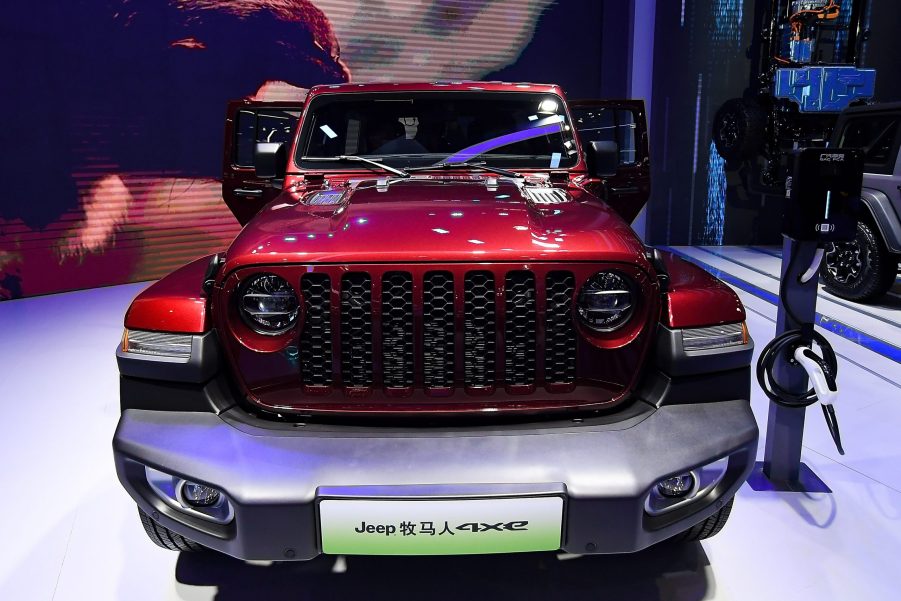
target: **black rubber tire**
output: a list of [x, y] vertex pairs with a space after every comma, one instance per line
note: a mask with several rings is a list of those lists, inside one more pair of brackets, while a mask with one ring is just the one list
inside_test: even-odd
[[672, 538], [672, 542], [687, 542], [698, 541], [709, 538], [720, 532], [725, 525], [731, 513], [734, 502], [734, 496], [719, 510], [710, 517], [689, 529]]
[[168, 550], [188, 552], [195, 552], [205, 550], [203, 546], [174, 532], [163, 526], [154, 520], [141, 509], [138, 508], [139, 516], [147, 536], [158, 546]]
[[757, 102], [751, 99], [735, 98], [727, 101], [717, 110], [713, 122], [713, 139], [717, 150], [721, 157], [729, 163], [733, 164], [756, 157], [761, 151], [765, 139], [766, 119], [766, 113]]
[[[827, 291], [838, 297], [859, 302], [871, 301], [885, 294], [893, 286], [898, 270], [898, 257], [889, 252], [875, 227], [867, 223], [859, 222], [854, 243], [835, 244], [831, 243], [826, 245], [821, 272], [822, 281]], [[858, 274], [853, 276], [847, 273], [841, 263], [843, 253], [856, 253], [859, 263]]]

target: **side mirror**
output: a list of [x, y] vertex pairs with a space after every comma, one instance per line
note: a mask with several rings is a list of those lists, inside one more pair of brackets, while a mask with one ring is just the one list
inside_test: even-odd
[[261, 142], [255, 144], [254, 157], [255, 175], [260, 178], [268, 178], [281, 179], [285, 176], [287, 165], [287, 154], [283, 143], [265, 143]]
[[592, 176], [602, 178], [610, 177], [616, 174], [619, 163], [619, 149], [617, 143], [613, 141], [592, 141], [588, 144], [586, 156], [589, 171]]

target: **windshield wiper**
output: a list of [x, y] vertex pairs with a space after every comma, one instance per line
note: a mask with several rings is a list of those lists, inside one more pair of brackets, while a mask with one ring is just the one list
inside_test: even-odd
[[433, 165], [407, 168], [407, 172], [414, 172], [432, 170], [440, 170], [460, 168], [471, 168], [482, 171], [493, 173], [511, 178], [522, 178], [521, 175], [515, 172], [487, 165], [484, 161], [478, 162], [467, 162], [441, 162]]
[[349, 162], [361, 162], [371, 166], [377, 167], [383, 170], [408, 179], [411, 175], [406, 171], [393, 167], [372, 159], [356, 155], [338, 155], [331, 157], [319, 157], [307, 156], [301, 157], [300, 161], [327, 162], [334, 162], [338, 161]]

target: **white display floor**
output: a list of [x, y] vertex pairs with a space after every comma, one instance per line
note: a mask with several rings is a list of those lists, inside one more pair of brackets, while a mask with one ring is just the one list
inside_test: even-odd
[[[252, 565], [214, 554], [182, 555], [157, 548], [144, 535], [133, 503], [117, 482], [109, 446], [118, 416], [118, 387], [114, 348], [120, 338], [123, 313], [131, 298], [147, 284], [135, 284], [0, 303], [0, 390], [3, 394], [0, 424], [0, 538], [0, 601], [82, 600], [387, 599], [577, 599], [882, 600], [897, 599], [901, 551], [901, 374], [896, 353], [901, 344], [901, 286], [878, 307], [836, 301], [823, 292], [818, 306], [827, 336], [839, 355], [840, 398], [837, 406], [847, 455], [837, 455], [818, 408], [808, 413], [803, 460], [833, 489], [834, 494], [762, 493], [742, 487], [729, 523], [720, 535], [701, 544], [660, 547], [626, 557], [558, 557], [552, 554], [450, 558], [326, 558], [305, 564]], [[776, 249], [725, 248], [681, 248], [677, 250], [750, 285], [738, 291], [748, 310], [748, 323], [759, 350], [774, 334], [775, 306], [765, 299], [776, 290], [778, 271]], [[755, 384], [752, 403], [762, 430], [766, 423], [767, 401]]]

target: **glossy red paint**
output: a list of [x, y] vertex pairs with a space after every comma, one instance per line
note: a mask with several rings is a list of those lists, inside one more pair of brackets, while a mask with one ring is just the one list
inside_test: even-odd
[[192, 262], [178, 269], [147, 288], [136, 297], [127, 311], [124, 324], [127, 329], [134, 329], [178, 333], [203, 333], [211, 327], [207, 309], [207, 298], [201, 287], [211, 254]]
[[[670, 292], [662, 298], [643, 244], [614, 208], [597, 197], [610, 194], [609, 187], [588, 176], [582, 152], [578, 163], [570, 169], [527, 169], [515, 180], [467, 170], [416, 175], [408, 179], [394, 178], [354, 164], [338, 170], [303, 170], [294, 162], [300, 127], [296, 129], [287, 174], [280, 190], [230, 165], [230, 151], [224, 156], [228, 184], [266, 188], [257, 201], [262, 208], [251, 220], [248, 206], [247, 224], [229, 248], [217, 281], [212, 315], [231, 370], [250, 403], [264, 411], [282, 414], [460, 415], [486, 412], [523, 413], [608, 409], [626, 401], [639, 376], [658, 320], [671, 327], [697, 327], [744, 320], [744, 310], [734, 292], [704, 271], [665, 252], [664, 259], [670, 275]], [[639, 283], [642, 298], [630, 324], [610, 336], [598, 336], [583, 329], [577, 319], [576, 380], [566, 386], [543, 382], [542, 344], [546, 301], [542, 287], [536, 289], [536, 382], [527, 386], [505, 386], [500, 366], [493, 385], [475, 389], [464, 387], [462, 282], [467, 271], [488, 270], [495, 274], [498, 329], [498, 366], [503, 365], [503, 277], [509, 270], [529, 270], [539, 279], [554, 270], [570, 270], [576, 279], [573, 301], [585, 279], [600, 269], [620, 269]], [[306, 272], [323, 272], [331, 276], [332, 385], [304, 384], [298, 360], [303, 311], [294, 329], [278, 336], [264, 336], [249, 329], [237, 314], [235, 293], [245, 277], [264, 271], [285, 277], [301, 298], [300, 281]], [[411, 388], [382, 389], [380, 283], [383, 272], [408, 271], [413, 277], [415, 383]], [[454, 279], [456, 352], [453, 387], [426, 389], [420, 364], [423, 339], [423, 275], [432, 270], [450, 271]], [[340, 282], [344, 272], [367, 271], [372, 277], [373, 386], [344, 388], [341, 381]], [[520, 91], [564, 95], [557, 85], [490, 82], [453, 82], [445, 83], [344, 84], [312, 88], [300, 116], [301, 123], [310, 101], [323, 94], [417, 91]], [[528, 188], [565, 190], [566, 202], [542, 205], [529, 198]], [[334, 191], [341, 201], [333, 205], [311, 205], [312, 194], [325, 190]], [[634, 185], [627, 177], [620, 186]]]
[[[572, 201], [557, 205], [537, 205], [525, 199], [519, 186], [509, 180], [468, 175], [464, 181], [450, 176], [426, 176], [394, 182], [380, 189], [375, 179], [362, 180], [349, 188], [340, 206], [310, 206], [298, 201], [297, 192], [289, 191], [261, 211], [241, 232], [227, 253], [226, 274], [243, 267], [260, 264], [385, 262], [390, 263], [527, 261], [608, 261], [637, 265], [650, 272], [643, 246], [629, 226], [609, 207], [577, 186], [567, 188]], [[332, 184], [338, 191], [346, 188]]]
[[670, 277], [670, 289], [665, 298], [662, 317], [662, 321], [670, 328], [700, 327], [745, 321], [746, 317], [744, 307], [735, 292], [725, 284], [699, 267], [668, 252], [662, 252], [665, 265]]
[[[227, 278], [215, 301], [216, 325], [229, 363], [248, 400], [265, 411], [284, 414], [335, 415], [349, 412], [372, 415], [456, 415], [486, 412], [543, 413], [608, 409], [624, 402], [639, 376], [660, 311], [658, 285], [647, 273], [633, 265], [618, 263], [485, 263], [469, 261], [464, 263], [362, 264], [298, 264], [249, 267], [234, 272]], [[464, 388], [463, 301], [463, 282], [466, 272], [487, 270], [495, 273], [498, 327], [496, 365], [503, 365], [504, 276], [508, 271], [529, 270], [541, 282], [550, 271], [571, 271], [575, 277], [574, 299], [584, 280], [601, 269], [617, 269], [632, 278], [640, 288], [639, 303], [630, 323], [612, 335], [599, 336], [577, 327], [576, 385], [561, 386], [542, 381], [544, 328], [546, 302], [543, 286], [536, 287], [536, 384], [526, 387], [504, 386], [502, 369], [498, 367], [494, 386], [476, 389]], [[349, 389], [341, 384], [341, 345], [333, 342], [331, 362], [335, 385], [310, 387], [303, 384], [298, 357], [303, 314], [294, 329], [279, 336], [260, 335], [247, 328], [238, 316], [234, 296], [242, 279], [263, 271], [278, 275], [291, 283], [300, 298], [300, 279], [309, 272], [327, 273], [331, 276], [332, 340], [340, 340], [340, 292], [341, 275], [350, 272], [364, 272], [372, 275], [373, 386]], [[422, 279], [427, 271], [449, 271], [455, 282], [456, 353], [454, 387], [441, 389], [425, 389], [419, 362], [422, 352]], [[401, 270], [413, 275], [414, 328], [418, 332], [414, 338], [415, 383], [412, 388], [402, 390], [381, 388], [381, 279], [383, 273]]]

